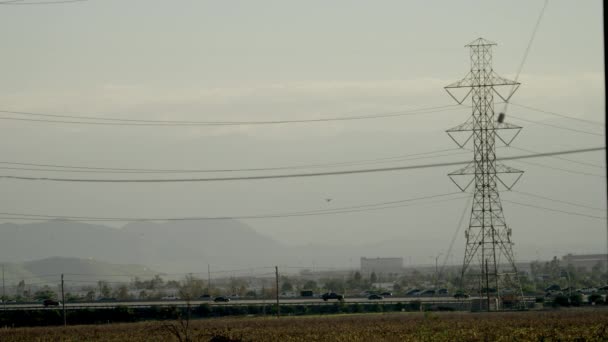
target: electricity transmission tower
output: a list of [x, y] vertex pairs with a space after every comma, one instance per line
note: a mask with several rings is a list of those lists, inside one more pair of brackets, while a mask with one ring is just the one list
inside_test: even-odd
[[450, 179], [464, 192], [473, 183], [473, 199], [469, 226], [465, 233], [466, 246], [462, 272], [463, 289], [484, 299], [478, 302], [479, 309], [498, 309], [502, 302], [507, 305], [507, 297], [523, 299], [512, 248], [511, 231], [506, 224], [499, 195], [499, 185], [511, 189], [523, 174], [523, 171], [506, 166], [496, 160], [496, 143], [501, 142], [508, 146], [520, 132], [521, 127], [503, 122], [504, 114], [495, 117], [494, 104], [494, 95], [506, 103], [521, 84], [501, 77], [492, 70], [492, 47], [496, 44], [480, 37], [465, 47], [470, 48], [471, 69], [463, 79], [444, 87], [452, 98], [461, 105], [470, 95], [472, 102], [472, 116], [465, 122], [447, 131], [448, 135], [462, 148], [472, 139], [474, 159], [468, 165], [449, 174]]

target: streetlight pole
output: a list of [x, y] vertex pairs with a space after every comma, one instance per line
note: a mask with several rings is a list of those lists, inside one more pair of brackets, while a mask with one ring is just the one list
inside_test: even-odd
[[562, 272], [565, 272], [567, 277], [568, 283], [569, 296], [569, 300], [571, 299], [572, 295], [571, 280], [569, 272], [565, 267]]
[[439, 277], [438, 268], [438, 260], [441, 255], [443, 255], [443, 253], [439, 253], [435, 258], [435, 289], [437, 292], [438, 288], [438, 281], [439, 283], [438, 275]]

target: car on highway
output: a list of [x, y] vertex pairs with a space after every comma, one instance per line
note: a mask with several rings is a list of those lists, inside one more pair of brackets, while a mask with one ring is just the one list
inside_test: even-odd
[[418, 294], [418, 296], [434, 296], [436, 293], [436, 291], [432, 289], [428, 289], [428, 290], [423, 291]]
[[437, 293], [439, 295], [448, 295], [448, 293], [449, 293], [447, 289], [443, 288], [442, 288], [438, 290]]
[[382, 300], [384, 297], [380, 295], [376, 294], [372, 294], [368, 296], [368, 300]]
[[415, 296], [422, 292], [422, 291], [423, 290], [415, 288], [417, 289], [412, 289], [408, 291], [407, 291], [405, 295], [408, 296]]
[[180, 298], [176, 296], [172, 295], [168, 296], [165, 296], [160, 299], [162, 300], [179, 300]]
[[118, 300], [115, 298], [106, 297], [102, 297], [102, 298], [97, 299], [97, 301], [102, 302], [114, 302]]
[[60, 304], [60, 302], [50, 299], [45, 299], [43, 302], [44, 307], [55, 306], [59, 306]]
[[229, 302], [230, 300], [230, 298], [222, 296], [219, 296], [214, 298], [214, 302]]
[[584, 294], [590, 294], [595, 293], [597, 292], [597, 288], [593, 287], [584, 287], [584, 288], [576, 290], [576, 292]]
[[464, 299], [469, 298], [469, 295], [461, 291], [456, 292], [453, 296], [454, 298], [459, 299]]
[[324, 293], [321, 297], [324, 301], [328, 301], [330, 299], [336, 299], [340, 301], [344, 300], [344, 295], [338, 294], [334, 292], [327, 292], [329, 293]]
[[392, 296], [392, 293], [390, 292], [384, 292], [379, 295], [382, 296], [388, 297]]

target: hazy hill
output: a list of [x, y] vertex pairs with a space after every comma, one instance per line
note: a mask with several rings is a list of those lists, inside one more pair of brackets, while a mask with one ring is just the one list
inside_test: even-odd
[[285, 255], [287, 249], [271, 239], [258, 234], [246, 225], [234, 220], [221, 220], [197, 222], [193, 221], [173, 222], [159, 224], [151, 223], [131, 223], [120, 229], [103, 226], [70, 221], [53, 220], [52, 221], [28, 224], [0, 224], [0, 260], [6, 262], [18, 262], [55, 257], [88, 258], [123, 264], [142, 264], [160, 271], [185, 272], [207, 270], [207, 263], [227, 268], [247, 266], [273, 265]]
[[[156, 271], [165, 273], [206, 272], [208, 263], [216, 270], [224, 270], [265, 266], [295, 266], [291, 271], [296, 272], [301, 267], [359, 267], [359, 257], [404, 257], [405, 266], [413, 264], [434, 264], [434, 257], [443, 252], [442, 262], [449, 243], [447, 235], [443, 241], [390, 238], [382, 242], [374, 242], [358, 245], [328, 245], [320, 238], [318, 243], [302, 246], [287, 246], [257, 232], [242, 222], [230, 220], [192, 221], [157, 223], [142, 222], [128, 224], [121, 229], [104, 226], [70, 221], [54, 221], [26, 224], [0, 224], [0, 261], [17, 263], [54, 257], [92, 259], [115, 264], [131, 264], [144, 265]], [[25, 276], [30, 269], [40, 273], [44, 269], [52, 269], [52, 273], [75, 273], [74, 269], [85, 267], [105, 268], [94, 264], [71, 263], [68, 259], [51, 259], [51, 265], [33, 267], [20, 270]], [[518, 260], [531, 260], [533, 248], [524, 244], [519, 245]], [[459, 258], [450, 256], [450, 262], [459, 263]], [[429, 250], [428, 246], [435, 245], [437, 249]]]

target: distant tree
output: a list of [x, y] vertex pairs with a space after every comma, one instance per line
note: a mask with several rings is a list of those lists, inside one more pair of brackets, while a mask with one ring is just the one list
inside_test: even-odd
[[129, 293], [128, 288], [126, 284], [123, 284], [121, 285], [113, 291], [113, 297], [118, 299], [121, 300], [127, 300], [131, 299], [131, 297]]
[[241, 296], [245, 295], [247, 291], [247, 285], [248, 285], [246, 280], [241, 278], [236, 278], [232, 277], [234, 278], [230, 278], [230, 282], [229, 285], [231, 294], [235, 294]]
[[68, 302], [76, 302], [82, 300], [82, 297], [79, 296], [69, 292], [68, 291], [65, 295], [65, 301]]
[[372, 272], [370, 276], [370, 282], [372, 283], [376, 283], [377, 281], [377, 276], [375, 272]]
[[182, 287], [180, 281], [174, 280], [171, 280], [167, 281], [164, 287], [168, 289], [173, 289]]
[[39, 300], [52, 299], [56, 299], [57, 295], [49, 286], [45, 285], [44, 287], [34, 293], [34, 299]]
[[155, 275], [150, 284], [150, 289], [160, 289], [163, 285], [164, 282], [160, 275]]
[[197, 278], [190, 274], [185, 276], [181, 283], [179, 287], [179, 293], [181, 298], [188, 301], [195, 299], [199, 297], [203, 294], [205, 289], [205, 285], [202, 279]]
[[98, 281], [98, 285], [99, 293], [102, 298], [107, 298], [111, 297], [112, 290], [108, 282], [103, 280], [99, 280], [101, 281]]
[[94, 290], [90, 290], [86, 293], [85, 298], [85, 300], [88, 301], [93, 301], [95, 300], [95, 296], [96, 294]]
[[339, 292], [344, 290], [345, 286], [343, 279], [325, 279], [324, 282], [324, 287], [328, 290], [336, 292]]
[[305, 282], [303, 286], [303, 289], [308, 290], [313, 290], [317, 289], [317, 283], [313, 280], [309, 280]]
[[291, 281], [288, 277], [284, 276], [281, 276], [280, 285], [281, 283], [281, 292], [286, 292], [293, 291], [293, 285]]
[[353, 276], [353, 280], [357, 281], [355, 282], [360, 282], [362, 279], [362, 277], [359, 271], [356, 271]]
[[17, 286], [17, 295], [19, 296], [23, 296], [25, 291], [25, 282], [24, 280], [20, 280]]

